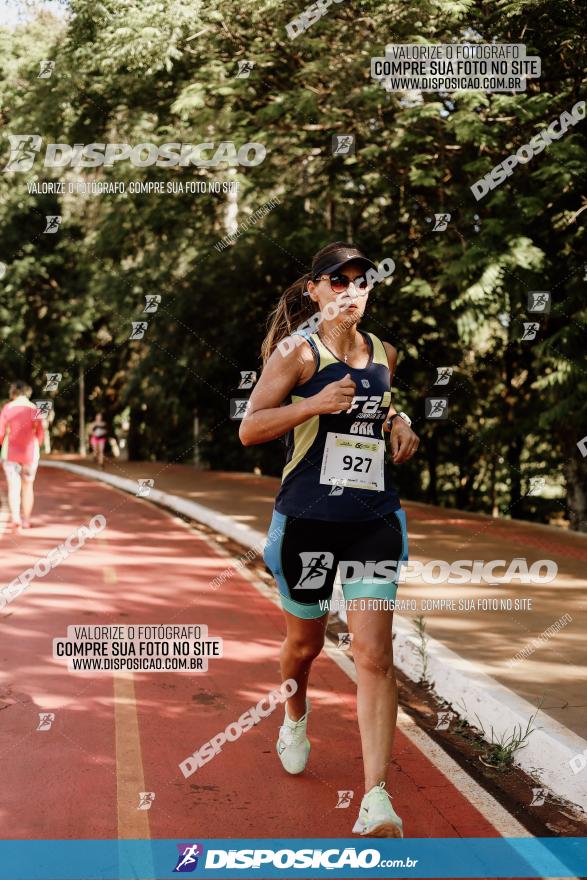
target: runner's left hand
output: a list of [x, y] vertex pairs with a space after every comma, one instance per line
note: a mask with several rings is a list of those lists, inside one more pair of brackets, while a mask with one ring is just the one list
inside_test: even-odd
[[392, 456], [392, 460], [394, 464], [400, 464], [410, 459], [416, 452], [420, 443], [420, 439], [401, 417], [393, 419], [390, 437], [390, 441]]

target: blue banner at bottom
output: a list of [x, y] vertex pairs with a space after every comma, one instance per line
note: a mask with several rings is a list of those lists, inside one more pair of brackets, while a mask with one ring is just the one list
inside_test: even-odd
[[190, 874], [195, 878], [272, 878], [309, 880], [317, 878], [560, 878], [585, 876], [587, 872], [587, 838], [416, 838], [399, 840], [389, 839], [193, 839], [189, 840], [98, 840], [72, 841], [46, 840], [0, 841], [0, 880], [159, 880]]

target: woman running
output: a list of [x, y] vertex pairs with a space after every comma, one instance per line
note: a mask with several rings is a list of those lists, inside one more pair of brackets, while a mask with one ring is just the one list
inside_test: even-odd
[[108, 431], [102, 413], [97, 413], [95, 421], [90, 427], [90, 444], [94, 455], [94, 459], [100, 468], [104, 468], [104, 453]]
[[40, 447], [44, 434], [43, 423], [34, 404], [29, 399], [33, 391], [27, 383], [19, 380], [11, 384], [9, 392], [10, 400], [0, 411], [0, 444], [2, 451], [1, 455], [8, 486], [8, 495], [13, 531], [18, 533], [23, 529], [29, 529], [34, 500], [33, 486], [40, 455]]
[[357, 708], [364, 764], [365, 792], [353, 833], [384, 837], [403, 837], [402, 821], [393, 808], [386, 787], [397, 714], [397, 694], [392, 655], [392, 620], [399, 561], [407, 559], [406, 518], [390, 479], [390, 467], [384, 460], [383, 430], [389, 431], [392, 463], [406, 462], [420, 445], [407, 416], [392, 408], [390, 387], [398, 356], [394, 346], [358, 329], [372, 284], [367, 280], [375, 264], [353, 245], [337, 241], [316, 253], [310, 271], [284, 292], [272, 316], [262, 350], [265, 365], [239, 432], [244, 446], [261, 443], [286, 435], [287, 456], [264, 556], [277, 581], [287, 625], [287, 634], [281, 650], [282, 680], [295, 679], [299, 689], [289, 698], [276, 746], [283, 768], [292, 775], [304, 771], [311, 747], [306, 735], [310, 703], [306, 696], [310, 667], [322, 648], [336, 571], [340, 571], [357, 676]]

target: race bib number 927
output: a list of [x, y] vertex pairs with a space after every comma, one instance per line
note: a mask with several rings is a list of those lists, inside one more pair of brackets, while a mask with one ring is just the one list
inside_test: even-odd
[[376, 491], [384, 491], [384, 439], [369, 439], [351, 435], [328, 432], [321, 466], [320, 483]]

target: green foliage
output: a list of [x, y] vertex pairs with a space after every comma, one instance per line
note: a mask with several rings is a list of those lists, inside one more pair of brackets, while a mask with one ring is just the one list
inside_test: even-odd
[[[412, 414], [423, 441], [418, 458], [397, 470], [400, 489], [408, 497], [511, 515], [542, 515], [526, 497], [529, 476], [544, 474], [557, 486], [563, 483], [587, 422], [586, 305], [581, 293], [585, 231], [580, 190], [586, 155], [585, 133], [577, 126], [477, 203], [469, 186], [579, 99], [586, 64], [580, 8], [570, 0], [518, 0], [402, 3], [391, 0], [334, 5], [298, 39], [289, 41], [284, 26], [307, 5], [225, 0], [71, 0], [68, 18], [42, 13], [12, 32], [0, 28], [0, 109], [3, 133], [39, 132], [46, 143], [260, 141], [267, 146], [267, 160], [253, 169], [133, 168], [127, 163], [96, 171], [37, 171], [39, 178], [171, 181], [239, 180], [238, 222], [274, 196], [281, 203], [222, 252], [213, 246], [227, 233], [225, 194], [68, 196], [28, 194], [29, 174], [0, 174], [0, 258], [8, 268], [0, 284], [0, 375], [4, 383], [19, 374], [40, 386], [47, 371], [61, 371], [68, 382], [55, 404], [62, 441], [74, 449], [78, 366], [84, 366], [90, 413], [100, 406], [111, 418], [129, 409], [132, 425], [132, 453], [138, 457], [191, 461], [193, 411], [203, 422], [202, 453], [212, 467], [280, 471], [281, 444], [242, 450], [228, 413], [242, 370], [256, 368], [267, 316], [284, 287], [306, 270], [313, 252], [330, 240], [354, 238], [376, 257], [392, 256], [397, 266], [392, 282], [372, 293], [366, 327], [396, 345], [400, 353], [394, 402]], [[390, 43], [476, 39], [526, 43], [528, 52], [542, 57], [542, 79], [530, 81], [527, 94], [426, 94], [416, 103], [386, 92], [369, 78], [370, 59]], [[534, 343], [520, 341], [529, 290], [552, 290], [553, 307]], [[449, 421], [437, 425], [424, 421], [424, 399], [442, 389], [434, 385], [438, 366], [452, 366]], [[160, 293], [163, 301], [142, 342], [129, 342], [130, 321], [141, 319], [146, 294]], [[355, 133], [357, 154], [347, 159], [330, 155], [332, 134]], [[43, 235], [45, 215], [64, 216], [58, 235]], [[430, 218], [446, 211], [453, 216], [446, 232], [433, 232]], [[51, 79], [36, 78], [43, 58], [57, 63]], [[235, 77], [241, 60], [255, 62], [250, 78]], [[575, 493], [573, 526], [585, 529]], [[568, 517], [564, 498], [551, 503]]]

